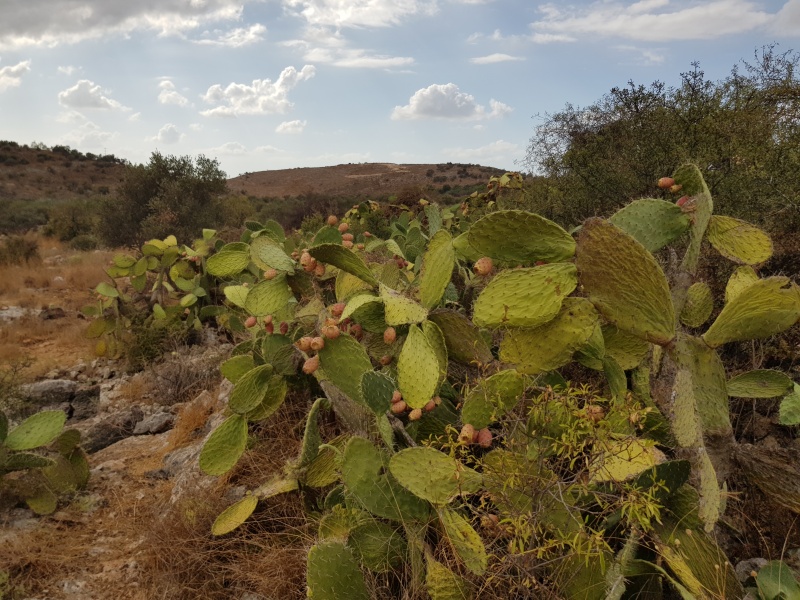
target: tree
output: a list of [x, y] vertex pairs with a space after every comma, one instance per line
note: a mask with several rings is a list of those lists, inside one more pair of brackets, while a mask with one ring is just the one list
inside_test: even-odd
[[743, 68], [735, 67], [726, 79], [715, 82], [707, 80], [697, 62], [690, 71], [681, 74], [681, 84], [673, 89], [658, 81], [646, 86], [629, 81], [627, 87], [614, 88], [598, 102], [581, 109], [568, 104], [562, 112], [546, 115], [531, 139], [525, 161], [526, 168], [540, 175], [565, 198], [559, 217], [573, 225], [594, 214], [608, 214], [631, 199], [652, 194], [655, 177], [672, 171], [676, 164], [691, 161], [700, 165], [710, 189], [724, 212], [771, 226], [795, 227], [800, 219], [800, 83], [797, 72], [800, 54], [790, 51], [779, 54], [773, 44], [756, 51], [753, 63], [743, 62]]
[[219, 199], [227, 190], [226, 174], [220, 170], [218, 160], [199, 155], [194, 161], [190, 156], [177, 157], [154, 152], [147, 165], [130, 166], [115, 198], [106, 199], [101, 207], [98, 234], [106, 244], [114, 246], [139, 244], [147, 239], [164, 237], [173, 233], [180, 239], [189, 240], [199, 235], [201, 228], [211, 226], [218, 221], [220, 213]]

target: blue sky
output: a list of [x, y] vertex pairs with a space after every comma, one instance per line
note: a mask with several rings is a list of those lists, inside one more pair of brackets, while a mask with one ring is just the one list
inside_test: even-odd
[[710, 80], [724, 78], [741, 59], [751, 59], [756, 48], [777, 41], [780, 50], [800, 49], [800, 0], [655, 0], [558, 3], [524, 0], [0, 0], [0, 138], [26, 143], [65, 144], [85, 152], [112, 153], [135, 162], [146, 162], [151, 152], [215, 156], [230, 177], [249, 171], [360, 162], [470, 162], [517, 170], [537, 121], [534, 115], [561, 110], [567, 102], [584, 107], [630, 79], [646, 85], [657, 79], [673, 86], [696, 59]]

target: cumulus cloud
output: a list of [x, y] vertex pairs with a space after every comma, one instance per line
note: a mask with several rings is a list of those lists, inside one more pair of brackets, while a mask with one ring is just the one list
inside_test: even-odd
[[511, 107], [495, 100], [490, 100], [489, 110], [476, 102], [473, 96], [460, 90], [456, 84], [434, 84], [419, 90], [411, 97], [408, 104], [404, 106], [396, 106], [392, 113], [391, 118], [395, 120], [412, 119], [444, 119], [477, 120], [502, 117], [511, 112]]
[[70, 65], [65, 66], [57, 66], [57, 70], [59, 74], [70, 76], [77, 72], [80, 69]]
[[168, 145], [177, 143], [183, 136], [178, 130], [176, 126], [172, 124], [166, 124], [161, 128], [156, 136], [151, 140]]
[[288, 98], [288, 93], [299, 83], [315, 76], [315, 67], [306, 64], [299, 72], [293, 67], [286, 67], [275, 82], [268, 79], [254, 80], [251, 85], [232, 83], [224, 88], [219, 84], [211, 86], [201, 98], [207, 103], [218, 105], [213, 108], [200, 112], [205, 116], [222, 116], [259, 115], [281, 113], [287, 112], [293, 105]]
[[172, 81], [167, 79], [160, 82], [158, 88], [159, 86], [160, 91], [158, 95], [158, 101], [162, 104], [172, 104], [180, 106], [185, 106], [189, 103], [188, 99], [179, 93]]
[[81, 80], [73, 86], [59, 93], [58, 97], [60, 104], [67, 107], [81, 109], [91, 108], [92, 109], [107, 109], [130, 110], [117, 101], [112, 99], [107, 96], [105, 91], [100, 86], [89, 80]]
[[80, 126], [61, 137], [61, 143], [74, 147], [87, 148], [103, 148], [117, 136], [116, 132], [103, 131], [101, 127], [91, 121], [84, 119], [84, 121]]
[[262, 41], [267, 30], [266, 27], [260, 24], [254, 24], [249, 27], [237, 28], [227, 31], [215, 31], [207, 35], [214, 37], [204, 37], [194, 40], [195, 43], [207, 45], [238, 48], [256, 43]]
[[238, 142], [227, 142], [218, 147], [212, 148], [210, 153], [213, 155], [218, 154], [232, 156], [240, 156], [247, 153], [247, 147]]
[[224, 21], [235, 21], [241, 17], [244, 3], [254, 0], [167, 0], [140, 2], [125, 0], [3, 0], [3, 17], [0, 21], [0, 48], [18, 48], [28, 46], [50, 47], [113, 35], [125, 35], [142, 30], [153, 31], [161, 35], [183, 34], [209, 24]]
[[[765, 12], [757, 3], [746, 0], [718, 0], [696, 3], [682, 3], [675, 8], [669, 0], [643, 0], [630, 4], [612, 0], [595, 2], [586, 6], [565, 5], [550, 3], [539, 7], [542, 17], [531, 24], [534, 41], [566, 41], [565, 37], [574, 39], [578, 36], [590, 35], [649, 41], [663, 41], [697, 39], [705, 39], [741, 33], [772, 24], [776, 21], [776, 14]], [[536, 36], [556, 36], [544, 39]], [[789, 5], [798, 1], [790, 0]]]
[[502, 140], [498, 140], [489, 144], [475, 148], [466, 148], [460, 147], [443, 149], [442, 153], [449, 158], [451, 157], [463, 161], [476, 161], [482, 164], [510, 164], [520, 149], [519, 145]]
[[800, 31], [800, 0], [789, 0], [777, 14], [773, 28], [774, 32], [781, 35], [797, 36]]
[[301, 38], [287, 41], [283, 45], [300, 49], [303, 53], [304, 60], [311, 63], [323, 63], [345, 68], [368, 68], [395, 69], [412, 65], [415, 60], [411, 57], [401, 57], [374, 53], [368, 50], [349, 47], [348, 43], [343, 37], [341, 32], [327, 27], [309, 26], [304, 31]]
[[524, 57], [514, 56], [502, 53], [494, 53], [489, 55], [470, 59], [470, 63], [481, 65], [512, 61], [520, 61], [525, 60]]
[[435, 13], [437, 8], [435, 0], [284, 0], [284, 5], [312, 25], [328, 25], [336, 27], [383, 27], [397, 25], [408, 18], [417, 15], [429, 15]]
[[13, 87], [17, 87], [21, 84], [22, 76], [26, 73], [30, 71], [31, 60], [24, 60], [13, 66], [7, 66], [0, 68], [0, 92]]
[[299, 134], [303, 132], [306, 125], [308, 121], [302, 120], [293, 120], [291, 121], [286, 121], [281, 123], [276, 127], [275, 132], [282, 134]]

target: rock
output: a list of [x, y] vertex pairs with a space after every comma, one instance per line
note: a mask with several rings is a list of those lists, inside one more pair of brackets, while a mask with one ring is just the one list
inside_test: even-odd
[[750, 579], [752, 572], [757, 572], [769, 562], [763, 558], [751, 558], [738, 562], [735, 567], [735, 572], [738, 580], [744, 584]]
[[173, 414], [165, 412], [159, 412], [146, 417], [137, 423], [133, 431], [133, 435], [158, 434], [172, 428], [175, 418]]
[[44, 309], [39, 313], [39, 319], [44, 320], [50, 320], [64, 318], [66, 317], [66, 313], [64, 309], [59, 307], [50, 308]]
[[78, 383], [74, 381], [66, 379], [53, 379], [40, 381], [30, 384], [20, 386], [20, 392], [26, 397], [36, 404], [58, 404], [64, 402], [70, 402], [78, 387]]
[[100, 389], [99, 385], [87, 387], [80, 387], [75, 393], [70, 403], [71, 409], [70, 419], [75, 420], [83, 420], [95, 416], [98, 412]]
[[132, 435], [136, 424], [143, 418], [143, 413], [140, 407], [136, 406], [126, 410], [101, 418], [89, 427], [83, 436], [82, 447], [89, 453], [94, 453]]

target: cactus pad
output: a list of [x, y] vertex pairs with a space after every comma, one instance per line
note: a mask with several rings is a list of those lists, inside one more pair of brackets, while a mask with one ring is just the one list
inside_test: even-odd
[[281, 245], [269, 236], [260, 236], [251, 240], [250, 245], [250, 257], [253, 263], [263, 271], [273, 268], [279, 271], [287, 272], [293, 274], [295, 270], [295, 261], [289, 256], [288, 256]]
[[336, 244], [341, 245], [343, 240], [341, 232], [340, 233], [336, 227], [325, 225], [315, 235], [313, 239], [312, 246], [316, 246], [324, 244]]
[[372, 365], [365, 349], [356, 339], [348, 335], [341, 335], [337, 338], [326, 340], [324, 348], [319, 351], [320, 365], [328, 379], [347, 396], [359, 403], [363, 402], [360, 386], [361, 378], [365, 372], [372, 370]]
[[467, 569], [478, 576], [483, 575], [487, 568], [488, 560], [485, 547], [480, 537], [467, 520], [456, 511], [446, 508], [439, 508], [438, 514], [446, 535], [455, 552], [462, 561]]
[[271, 364], [266, 364], [254, 368], [243, 375], [236, 383], [230, 397], [229, 404], [229, 408], [234, 412], [241, 414], [247, 413], [255, 408], [261, 403], [267, 392], [269, 382], [272, 376], [273, 368]]
[[491, 362], [492, 358], [491, 350], [479, 331], [468, 318], [454, 311], [446, 310], [439, 310], [429, 313], [429, 319], [439, 327], [443, 334], [448, 354], [453, 359], [466, 364], [478, 363], [483, 364]]
[[202, 471], [209, 475], [222, 475], [234, 466], [246, 448], [248, 431], [246, 419], [240, 415], [232, 415], [213, 431], [204, 444], [199, 457], [199, 464]]
[[234, 356], [220, 364], [220, 371], [222, 375], [232, 383], [236, 384], [239, 379], [255, 367], [254, 361], [252, 355], [248, 354]]
[[772, 256], [773, 246], [769, 235], [757, 227], [744, 221], [728, 216], [712, 215], [707, 230], [707, 239], [718, 252], [728, 259], [741, 264], [754, 265], [765, 262]]
[[732, 430], [728, 397], [726, 390], [725, 373], [724, 367], [718, 353], [707, 346], [698, 338], [688, 337], [685, 342], [691, 353], [691, 364], [693, 391], [695, 400], [702, 427], [705, 433], [715, 435], [729, 435]]
[[514, 407], [523, 395], [525, 387], [525, 380], [518, 372], [512, 369], [505, 369], [481, 381], [466, 397], [462, 408], [461, 417], [463, 423], [472, 425], [477, 429], [482, 429], [503, 416], [506, 412]]
[[452, 236], [445, 230], [439, 230], [431, 238], [422, 260], [422, 266], [419, 277], [419, 298], [422, 306], [430, 309], [436, 306], [441, 299], [447, 285], [450, 281], [455, 262], [455, 252], [452, 245]]
[[273, 375], [267, 385], [266, 392], [258, 405], [246, 414], [248, 421], [253, 422], [259, 421], [267, 418], [273, 414], [281, 405], [285, 399], [288, 389], [287, 381], [279, 375]]
[[780, 405], [779, 410], [779, 424], [788, 426], [800, 424], [800, 386], [793, 384], [792, 392], [785, 396]]
[[594, 462], [589, 465], [591, 483], [611, 481], [618, 482], [631, 479], [640, 474], [651, 469], [656, 466], [655, 441], [632, 438], [631, 439], [613, 440], [603, 445]]
[[575, 290], [577, 283], [576, 270], [574, 265], [567, 263], [557, 263], [530, 268], [503, 271], [494, 278], [490, 282], [477, 298], [474, 307], [473, 321], [477, 326], [490, 327], [510, 326], [515, 327], [536, 327], [547, 322], [556, 316], [560, 310], [563, 299]]
[[388, 571], [401, 565], [406, 555], [406, 541], [397, 529], [385, 523], [371, 519], [351, 529], [348, 545], [354, 549], [361, 560], [362, 564], [372, 571], [380, 573]]
[[713, 296], [710, 288], [705, 282], [696, 282], [688, 288], [686, 302], [681, 312], [680, 321], [688, 327], [695, 328], [699, 327], [705, 323], [711, 315], [713, 311]]
[[800, 318], [800, 289], [786, 277], [775, 276], [760, 280], [747, 288], [747, 293], [739, 295], [726, 305], [703, 337], [704, 341], [710, 346], [715, 348], [727, 342], [764, 338], [780, 332], [794, 325]]
[[213, 276], [227, 278], [237, 275], [245, 269], [246, 269], [250, 261], [250, 254], [246, 251], [222, 251], [209, 258], [206, 262], [206, 270]]
[[674, 241], [689, 230], [690, 222], [688, 215], [684, 214], [680, 207], [671, 202], [655, 199], [641, 199], [629, 204], [608, 219], [612, 223], [636, 239], [649, 251], [653, 253]]
[[427, 447], [412, 447], [403, 450], [392, 456], [389, 465], [391, 473], [402, 486], [418, 497], [437, 505], [445, 505], [459, 495], [475, 493], [480, 487], [482, 480], [480, 474], [451, 457], [433, 448]]
[[380, 296], [384, 303], [385, 317], [386, 324], [392, 326], [417, 323], [422, 322], [427, 316], [428, 310], [413, 300], [394, 290], [384, 285], [380, 285]]
[[226, 534], [236, 529], [246, 521], [253, 513], [258, 503], [258, 498], [252, 495], [248, 495], [226, 509], [218, 516], [212, 525], [211, 530], [213, 536], [220, 536]]
[[27, 418], [7, 434], [4, 445], [11, 450], [28, 450], [43, 446], [51, 442], [60, 434], [66, 419], [66, 415], [63, 411], [55, 410], [50, 410], [37, 413]]
[[312, 547], [309, 551], [307, 561], [307, 575], [308, 597], [314, 600], [369, 600], [369, 595], [357, 562], [351, 550], [342, 541], [326, 540]]
[[251, 288], [245, 300], [245, 308], [251, 315], [260, 316], [279, 313], [286, 308], [287, 304], [293, 297], [292, 291], [287, 284], [285, 275], [282, 274], [271, 280], [263, 281]]
[[309, 249], [309, 254], [318, 261], [334, 266], [357, 277], [372, 286], [376, 286], [378, 282], [368, 267], [364, 262], [360, 256], [351, 250], [338, 244], [322, 244]]
[[755, 370], [743, 373], [734, 377], [726, 382], [727, 394], [732, 397], [747, 398], [772, 398], [785, 395], [793, 389], [794, 382], [785, 374], [780, 371], [763, 369], [765, 370]]
[[752, 267], [748, 265], [743, 265], [734, 270], [727, 283], [725, 293], [725, 302], [729, 303], [738, 296], [751, 285], [758, 282], [759, 278]]
[[555, 262], [569, 260], [575, 253], [575, 242], [570, 234], [555, 223], [534, 213], [516, 210], [496, 211], [480, 219], [471, 226], [468, 233], [468, 242], [481, 256], [489, 256], [497, 261], [508, 264], [532, 264], [538, 261]]
[[20, 470], [42, 468], [55, 465], [55, 460], [38, 454], [26, 452], [17, 452], [6, 456], [4, 460], [0, 460], [0, 475], [9, 472]]
[[580, 274], [580, 281], [590, 300], [604, 317], [622, 329], [656, 344], [667, 345], [675, 336], [675, 314], [666, 277], [654, 257], [636, 240], [612, 224], [601, 219], [593, 218], [586, 221], [582, 228], [578, 241], [576, 265]]
[[340, 436], [330, 441], [327, 446], [319, 449], [317, 455], [308, 466], [303, 477], [303, 481], [305, 485], [315, 488], [319, 488], [327, 486], [338, 480], [338, 455], [336, 449], [340, 450], [344, 448], [349, 438], [345, 436]]
[[[592, 342], [592, 337], [588, 343], [601, 344], [604, 353], [599, 357], [590, 355], [586, 348], [581, 349], [579, 356], [580, 362], [590, 368], [597, 370], [603, 370], [602, 358], [607, 356], [614, 359], [623, 371], [636, 368], [648, 353], [651, 345], [645, 340], [610, 324], [605, 324], [600, 327], [602, 338], [600, 342]], [[597, 334], [593, 333], [593, 337]]]
[[570, 361], [573, 354], [589, 341], [599, 321], [599, 317], [592, 304], [584, 298], [566, 298], [563, 302], [560, 312], [550, 321], [536, 328], [512, 329], [507, 331], [500, 346], [500, 359], [505, 362], [514, 364], [518, 371], [527, 374], [536, 374], [557, 369]]
[[336, 277], [335, 290], [337, 301], [341, 302], [349, 300], [352, 296], [361, 291], [368, 291], [372, 289], [371, 285], [359, 278], [341, 269]]
[[703, 239], [713, 212], [713, 200], [706, 184], [698, 168], [692, 164], [684, 164], [677, 169], [673, 175], [676, 183], [682, 186], [683, 193], [690, 197], [690, 201], [694, 209], [692, 221], [690, 228], [690, 241], [682, 263], [682, 269], [694, 275], [696, 271]]
[[368, 371], [362, 374], [361, 383], [361, 395], [366, 405], [377, 415], [382, 415], [390, 408], [392, 395], [397, 386], [394, 381], [386, 375], [382, 373], [374, 371]]
[[436, 356], [441, 378], [444, 379], [447, 373], [448, 363], [448, 359], [446, 343], [444, 336], [440, 328], [431, 321], [427, 320], [422, 323], [422, 330], [425, 336]]
[[472, 600], [473, 596], [469, 582], [450, 570], [446, 566], [429, 556], [426, 561], [427, 566], [425, 583], [426, 589], [432, 600]]
[[411, 408], [423, 408], [434, 395], [439, 382], [440, 372], [439, 364], [435, 350], [431, 346], [422, 330], [417, 325], [411, 325], [397, 362], [398, 378], [398, 385], [405, 401]]

